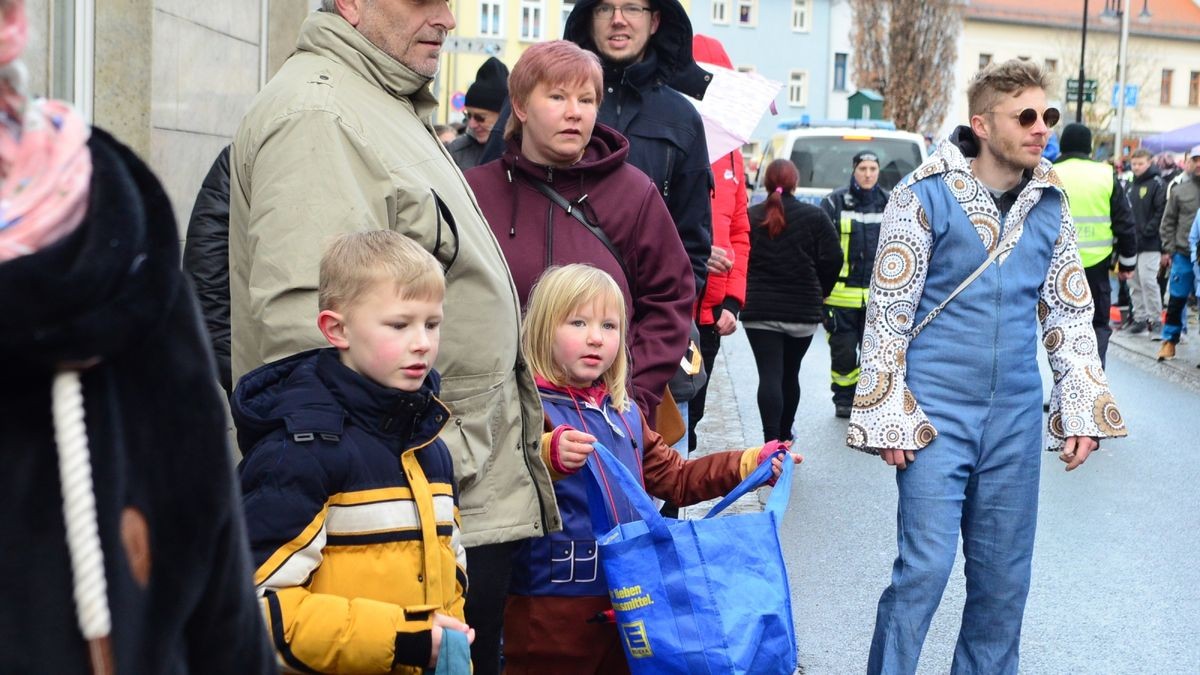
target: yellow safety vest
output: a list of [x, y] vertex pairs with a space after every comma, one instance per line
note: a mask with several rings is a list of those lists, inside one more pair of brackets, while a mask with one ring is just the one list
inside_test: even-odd
[[840, 242], [844, 260], [838, 280], [826, 301], [828, 305], [847, 308], [864, 308], [867, 303], [869, 292], [867, 287], [848, 286], [845, 280], [850, 275], [850, 248], [851, 232], [855, 221], [862, 223], [882, 223], [882, 213], [865, 213], [848, 210], [842, 210], [839, 224]]
[[1076, 158], [1066, 160], [1055, 165], [1055, 171], [1063, 184], [1070, 203], [1070, 211], [1076, 228], [1081, 262], [1085, 268], [1110, 260], [1113, 248], [1113, 236], [1110, 210], [1114, 181], [1112, 169], [1108, 164]]

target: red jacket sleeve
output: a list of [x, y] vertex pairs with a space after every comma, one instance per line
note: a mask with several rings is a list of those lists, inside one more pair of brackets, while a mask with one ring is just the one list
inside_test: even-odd
[[730, 272], [726, 290], [726, 298], [735, 299], [740, 307], [745, 305], [748, 263], [750, 248], [750, 224], [748, 218], [748, 201], [744, 179], [744, 162], [740, 151], [734, 151], [734, 171], [739, 180], [735, 198], [735, 205], [729, 226], [729, 234], [735, 255], [733, 268]]

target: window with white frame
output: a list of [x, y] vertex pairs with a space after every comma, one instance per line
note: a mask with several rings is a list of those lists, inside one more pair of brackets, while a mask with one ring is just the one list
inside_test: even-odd
[[53, 0], [50, 7], [51, 39], [48, 88], [50, 97], [72, 102], [85, 118], [90, 120], [92, 115], [94, 40], [94, 0]]
[[712, 0], [712, 14], [711, 19], [714, 24], [728, 25], [730, 21], [730, 0]]
[[521, 0], [520, 7], [521, 18], [520, 39], [524, 41], [540, 41], [545, 39], [543, 20], [545, 0]]
[[480, 0], [480, 24], [479, 33], [481, 37], [502, 37], [503, 31], [503, 22], [502, 7], [503, 3], [497, 0]]
[[792, 0], [791, 23], [792, 32], [809, 32], [811, 29], [812, 7], [812, 0]]
[[808, 100], [808, 74], [806, 70], [794, 70], [789, 73], [788, 94], [788, 104], [792, 107], [803, 107], [807, 106]]
[[740, 26], [755, 26], [757, 23], [757, 0], [737, 0], [737, 21]]
[[575, 6], [576, 2], [563, 2], [561, 12], [560, 34], [561, 34], [565, 40], [565, 30], [567, 21]]

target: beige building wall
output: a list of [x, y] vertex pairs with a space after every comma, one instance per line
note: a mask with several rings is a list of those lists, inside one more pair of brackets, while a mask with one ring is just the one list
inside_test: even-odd
[[262, 57], [262, 13], [264, 0], [210, 0], [201, 4], [192, 0], [156, 0], [153, 13], [152, 72], [149, 161], [165, 186], [174, 208], [182, 236], [197, 190], [218, 152], [229, 143], [246, 107], [259, 88]]
[[53, 62], [71, 51], [55, 44], [53, 12], [72, 11], [77, 3], [90, 3], [94, 23], [90, 71], [73, 74], [91, 84], [90, 108], [92, 123], [109, 131], [147, 161], [163, 183], [172, 202], [182, 242], [197, 190], [220, 150], [229, 143], [248, 104], [263, 83], [293, 50], [301, 22], [319, 0], [73, 0], [26, 0], [30, 23], [30, 42], [24, 59], [30, 74], [30, 92], [44, 97], [65, 83], [55, 83]]
[[[981, 55], [990, 54], [995, 62], [1024, 56], [1044, 65], [1049, 59], [1055, 62], [1058, 84], [1049, 94], [1050, 102], [1059, 106], [1066, 122], [1075, 120], [1075, 101], [1065, 101], [1066, 79], [1078, 77], [1081, 37], [1078, 30], [968, 20], [964, 24], [959, 50], [955, 99], [943, 130], [947, 131], [967, 120], [966, 87], [979, 68]], [[1200, 42], [1169, 39], [1131, 34], [1128, 45], [1127, 82], [1140, 85], [1138, 106], [1126, 110], [1128, 135], [1140, 137], [1200, 122], [1200, 106], [1189, 105], [1189, 78], [1192, 71], [1200, 72]], [[1112, 119], [1111, 94], [1116, 81], [1118, 38], [1114, 26], [1099, 30], [1092, 26], [1087, 38], [1086, 75], [1098, 81], [1097, 102], [1084, 104], [1085, 120]], [[1161, 68], [1174, 68], [1170, 105], [1160, 105]]]

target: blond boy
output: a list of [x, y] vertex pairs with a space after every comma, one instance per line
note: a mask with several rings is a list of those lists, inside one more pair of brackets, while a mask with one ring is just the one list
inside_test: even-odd
[[258, 592], [281, 666], [305, 672], [416, 673], [436, 663], [447, 630], [471, 632], [463, 622], [465, 554], [459, 540], [458, 500], [451, 457], [438, 436], [450, 415], [437, 396], [439, 377], [432, 367], [437, 355], [445, 287], [442, 268], [436, 259], [409, 238], [387, 230], [342, 235], [331, 243], [320, 263], [318, 328], [332, 347], [308, 351], [262, 366], [240, 379], [231, 404], [241, 448], [250, 448], [239, 469]]

